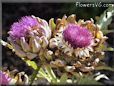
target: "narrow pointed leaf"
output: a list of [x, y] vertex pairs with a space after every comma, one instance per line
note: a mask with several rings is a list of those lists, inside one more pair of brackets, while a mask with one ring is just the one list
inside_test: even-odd
[[53, 71], [50, 66], [46, 66], [45, 68], [48, 75], [52, 78], [52, 82], [57, 82], [57, 79]]
[[110, 24], [112, 20], [112, 16], [114, 15], [114, 8], [112, 6], [108, 6], [110, 7], [106, 10], [104, 12], [100, 17], [96, 23], [97, 24], [99, 25], [101, 29], [107, 29], [108, 25]]
[[0, 40], [0, 44], [6, 47], [7, 47], [12, 50], [14, 49], [13, 46], [6, 42], [1, 39]]
[[55, 31], [56, 25], [54, 22], [54, 18], [51, 18], [49, 21], [49, 25], [53, 32], [54, 29]]
[[114, 71], [114, 68], [113, 68], [106, 66], [98, 66], [100, 67], [96, 67], [95, 70], [107, 70]]
[[65, 73], [61, 76], [60, 81], [61, 82], [59, 83], [64, 84], [67, 82], [68, 77], [66, 73]]
[[81, 77], [78, 82], [77, 84], [80, 85], [102, 85], [102, 83], [96, 81], [92, 78], [88, 76], [89, 77]]
[[36, 70], [38, 67], [36, 63], [34, 61], [26, 60], [26, 62], [28, 65], [29, 66], [30, 66], [34, 69]]

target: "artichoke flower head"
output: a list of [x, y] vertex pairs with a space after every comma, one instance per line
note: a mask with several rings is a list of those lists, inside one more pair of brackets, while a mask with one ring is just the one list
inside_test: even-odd
[[15, 49], [15, 53], [20, 57], [26, 57], [30, 59], [32, 59], [36, 57], [36, 55], [37, 57], [41, 49], [45, 49], [46, 48], [48, 44], [48, 40], [50, 39], [51, 35], [51, 29], [49, 27], [47, 22], [45, 22], [47, 21], [38, 17], [32, 16], [24, 16], [26, 17], [22, 17], [18, 22], [14, 23], [13, 24], [11, 27], [10, 31], [9, 32], [8, 31], [9, 35], [8, 39], [14, 48]]
[[[50, 39], [49, 47], [52, 49], [56, 49], [54, 53], [55, 55], [55, 56], [54, 60], [50, 62], [50, 65], [55, 68], [59, 68], [63, 67], [64, 70], [68, 72], [77, 72], [75, 71], [82, 72], [89, 72], [94, 70], [96, 66], [98, 66], [100, 63], [100, 58], [103, 54], [104, 53], [100, 47], [100, 46], [104, 45], [105, 41], [107, 38], [105, 35], [104, 37], [102, 31], [100, 31], [100, 28], [96, 25], [94, 23], [93, 19], [85, 21], [82, 19], [80, 19], [77, 23], [76, 18], [77, 17], [73, 14], [68, 17], [66, 15], [61, 19], [57, 19], [56, 22], [56, 26], [54, 31], [53, 29], [53, 38]], [[49, 22], [54, 22], [52, 21], [51, 21]]]

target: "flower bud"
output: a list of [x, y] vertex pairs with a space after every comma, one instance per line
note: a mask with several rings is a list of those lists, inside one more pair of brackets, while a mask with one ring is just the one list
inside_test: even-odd
[[44, 35], [42, 38], [42, 47], [45, 48], [47, 47], [48, 43], [48, 41], [46, 37]]
[[26, 52], [30, 51], [30, 48], [24, 37], [21, 37], [20, 41], [21, 43], [22, 49]]
[[39, 52], [39, 51], [41, 47], [41, 45], [37, 42], [35, 38], [32, 38], [32, 49], [33, 53], [35, 53]]
[[[9, 40], [11, 44], [14, 42], [16, 42], [14, 43], [20, 47], [19, 49], [13, 45], [15, 51], [18, 56], [25, 57], [29, 57], [27, 58], [32, 59], [37, 56], [36, 55], [35, 53], [37, 53], [38, 56], [39, 54], [40, 49], [41, 51], [41, 47], [45, 49], [48, 45], [48, 42], [51, 36], [51, 30], [48, 24], [44, 19], [40, 19], [39, 17], [31, 16], [27, 16], [23, 17], [17, 22], [12, 25], [10, 30], [9, 33], [9, 38], [12, 40]], [[29, 55], [30, 53], [30, 57]]]

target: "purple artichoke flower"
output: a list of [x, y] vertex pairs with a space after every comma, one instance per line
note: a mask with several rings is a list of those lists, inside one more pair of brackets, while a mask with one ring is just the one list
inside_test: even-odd
[[74, 48], [78, 48], [79, 46], [79, 48], [86, 47], [90, 45], [92, 40], [92, 35], [89, 31], [89, 30], [84, 27], [79, 26], [74, 24], [69, 24], [63, 32], [63, 36], [65, 40], [66, 41], [70, 44], [72, 44], [70, 45]]
[[1, 71], [0, 72], [0, 84], [3, 85], [8, 85], [11, 80], [11, 78], [9, 77]]
[[10, 37], [11, 37], [15, 40], [21, 38], [22, 37], [26, 37], [28, 33], [29, 30], [33, 27], [37, 26], [38, 24], [37, 19], [34, 18], [30, 16], [24, 16], [26, 17], [22, 17], [20, 21], [15, 23], [12, 25], [9, 33]]
[[32, 17], [33, 16], [24, 16], [26, 17], [22, 17], [22, 18], [19, 22], [23, 24], [24, 25], [28, 26], [29, 27], [33, 27], [38, 25], [38, 23], [37, 19]]

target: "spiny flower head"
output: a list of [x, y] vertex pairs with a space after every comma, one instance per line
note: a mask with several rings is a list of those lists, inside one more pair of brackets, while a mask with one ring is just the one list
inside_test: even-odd
[[63, 32], [63, 36], [66, 42], [67, 40], [69, 44], [72, 44], [70, 45], [74, 48], [78, 48], [79, 47], [80, 48], [85, 47], [90, 45], [92, 40], [92, 35], [89, 31], [89, 30], [84, 27], [79, 26], [75, 24], [68, 24], [68, 25], [64, 31]]
[[10, 30], [9, 33], [8, 41], [11, 43], [15, 50], [17, 56], [18, 55], [20, 57], [26, 58], [27, 57], [28, 59], [32, 59], [38, 56], [37, 54], [39, 54], [41, 49], [42, 48], [46, 48], [48, 45], [48, 40], [50, 39], [51, 35], [51, 30], [46, 20], [42, 19], [38, 17], [32, 16], [26, 16], [24, 17], [23, 17], [17, 22], [12, 25]]
[[22, 17], [20, 21], [15, 23], [13, 23], [13, 25], [11, 27], [9, 34], [13, 39], [18, 39], [22, 37], [26, 37], [28, 33], [28, 32], [30, 29], [31, 28], [39, 25], [37, 21], [37, 19], [36, 19], [31, 16], [24, 16], [26, 17]]
[[24, 16], [26, 17], [22, 17], [22, 20], [21, 18], [20, 23], [22, 23], [24, 25], [25, 23], [26, 26], [30, 26], [31, 27], [39, 25], [37, 19], [31, 16]]
[[[53, 56], [54, 59], [55, 60], [50, 62], [51, 66], [58, 69], [60, 66], [60, 71], [58, 72], [61, 72], [61, 68], [65, 69], [65, 71], [73, 73], [73, 72], [77, 72], [85, 73], [90, 72], [94, 70], [95, 70], [96, 66], [100, 66], [98, 65], [102, 63], [102, 61], [100, 61], [101, 56], [105, 55], [104, 54], [103, 50], [99, 48], [101, 48], [101, 46], [104, 46], [105, 41], [107, 38], [107, 37], [103, 35], [102, 31], [100, 31], [100, 27], [97, 25], [95, 25], [93, 19], [85, 21], [82, 19], [76, 21], [76, 16], [73, 14], [68, 17], [65, 14], [62, 19], [58, 18], [56, 21], [55, 25], [55, 29], [53, 31], [53, 37], [50, 41], [49, 47], [53, 49], [54, 49], [55, 57]], [[49, 24], [52, 24], [55, 22], [50, 20], [51, 23]], [[60, 76], [63, 74], [58, 73], [59, 77]], [[61, 59], [61, 55], [63, 56]], [[52, 26], [53, 29], [53, 24]], [[78, 68], [78, 71], [77, 70]]]

